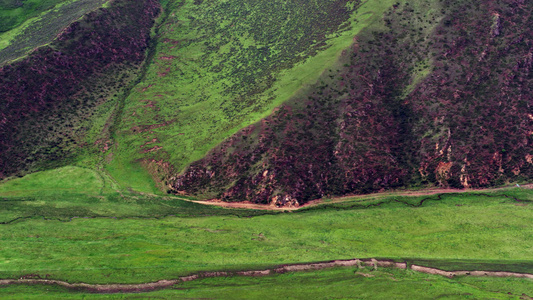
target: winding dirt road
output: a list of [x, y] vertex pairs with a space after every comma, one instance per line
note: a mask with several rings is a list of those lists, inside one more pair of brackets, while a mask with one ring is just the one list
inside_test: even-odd
[[82, 290], [95, 293], [123, 293], [146, 292], [168, 288], [180, 283], [204, 278], [217, 277], [244, 276], [253, 277], [266, 276], [271, 274], [325, 269], [336, 267], [355, 267], [360, 268], [369, 267], [377, 270], [379, 268], [396, 268], [405, 269], [409, 268], [414, 271], [430, 274], [445, 276], [451, 278], [458, 276], [479, 276], [502, 277], [529, 278], [533, 280], [533, 274], [524, 273], [489, 271], [446, 271], [434, 268], [415, 265], [408, 266], [406, 262], [395, 262], [391, 260], [361, 259], [353, 259], [349, 260], [340, 260], [303, 264], [290, 264], [282, 265], [276, 268], [260, 270], [239, 271], [227, 272], [223, 271], [213, 272], [204, 272], [192, 275], [180, 277], [178, 279], [166, 280], [162, 280], [155, 282], [139, 284], [106, 284], [69, 283], [65, 281], [46, 279], [34, 279], [30, 278], [12, 279], [6, 279], [0, 280], [0, 286], [20, 284], [27, 285], [33, 285], [37, 284], [46, 285], [56, 285], [75, 290]]
[[[326, 203], [330, 204], [348, 201], [360, 201], [369, 200], [391, 196], [429, 196], [433, 195], [455, 193], [490, 192], [508, 190], [516, 187], [515, 185], [497, 188], [475, 189], [451, 189], [437, 188], [420, 190], [383, 192], [361, 195], [352, 195], [334, 198], [326, 202], [325, 199], [321, 199], [313, 200], [301, 206], [285, 207], [281, 207], [270, 205], [252, 203], [247, 201], [241, 202], [226, 202], [216, 199], [201, 201], [203, 200], [195, 200], [179, 199], [200, 204], [207, 205], [217, 206], [229, 208], [282, 211], [292, 211], [307, 207], [315, 206]], [[533, 188], [533, 183], [529, 184], [521, 185], [520, 188], [531, 189]]]

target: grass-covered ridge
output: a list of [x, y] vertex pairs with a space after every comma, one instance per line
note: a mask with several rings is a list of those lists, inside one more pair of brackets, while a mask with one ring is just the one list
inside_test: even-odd
[[[160, 177], [182, 169], [193, 161], [201, 158], [207, 151], [238, 130], [267, 116], [274, 108], [290, 98], [299, 90], [316, 81], [324, 70], [335, 65], [341, 52], [352, 44], [354, 36], [362, 29], [379, 19], [384, 11], [391, 6], [393, 1], [360, 3], [356, 1], [334, 0], [314, 2], [305, 2], [289, 0], [269, 2], [242, 0], [238, 1], [184, 1], [180, 6], [171, 1], [166, 9], [169, 17], [160, 28], [156, 55], [144, 79], [125, 101], [125, 108], [121, 125], [117, 134], [117, 146], [114, 151], [114, 159], [107, 169], [124, 184], [135, 160], [149, 161], [149, 169], [159, 169]], [[153, 165], [163, 160], [171, 165], [167, 169]]]
[[5, 32], [16, 27], [28, 19], [54, 7], [56, 4], [67, 1], [64, 0], [1, 0], [0, 2], [0, 32]]

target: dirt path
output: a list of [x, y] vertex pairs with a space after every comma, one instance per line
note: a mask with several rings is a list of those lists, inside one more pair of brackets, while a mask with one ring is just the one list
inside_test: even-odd
[[[168, 288], [180, 283], [204, 278], [217, 277], [242, 276], [257, 277], [283, 273], [314, 270], [319, 270], [336, 267], [353, 267], [362, 268], [369, 267], [376, 270], [379, 268], [394, 268], [407, 269], [408, 265], [404, 262], [395, 262], [391, 260], [361, 259], [353, 259], [349, 260], [340, 260], [303, 264], [290, 264], [282, 265], [276, 268], [260, 270], [238, 271], [227, 272], [223, 271], [213, 272], [204, 272], [192, 275], [180, 277], [178, 279], [166, 280], [162, 280], [155, 282], [139, 284], [98, 284], [76, 283], [69, 283], [65, 281], [46, 279], [42, 279], [36, 274], [27, 275], [19, 279], [6, 279], [0, 280], [0, 286], [13, 285], [17, 284], [26, 285], [56, 285], [75, 290], [81, 290], [96, 293], [124, 293], [147, 292]], [[434, 268], [415, 265], [410, 266], [411, 270], [423, 273], [445, 276], [451, 278], [458, 276], [479, 276], [502, 277], [529, 278], [533, 280], [533, 274], [524, 273], [489, 271], [446, 271]]]
[[503, 277], [507, 277], [526, 278], [533, 279], [533, 274], [521, 273], [510, 272], [496, 271], [445, 271], [438, 269], [434, 268], [430, 268], [416, 265], [411, 265], [411, 269], [415, 271], [430, 274], [445, 276], [451, 278], [458, 276], [478, 276]]
[[[408, 191], [400, 191], [384, 192], [362, 195], [352, 195], [334, 198], [326, 202], [324, 199], [313, 200], [303, 205], [295, 207], [279, 207], [272, 205], [257, 204], [246, 201], [242, 202], [225, 202], [218, 199], [208, 200], [203, 201], [199, 200], [193, 200], [181, 199], [183, 200], [205, 205], [210, 205], [228, 208], [253, 209], [260, 210], [294, 211], [302, 208], [315, 206], [326, 203], [330, 204], [348, 201], [359, 201], [368, 200], [390, 196], [428, 196], [440, 194], [478, 192], [491, 192], [511, 189], [515, 187], [515, 185], [509, 186], [497, 188], [475, 189], [449, 189], [439, 188]], [[533, 189], [533, 182], [532, 184], [521, 185], [520, 188]]]

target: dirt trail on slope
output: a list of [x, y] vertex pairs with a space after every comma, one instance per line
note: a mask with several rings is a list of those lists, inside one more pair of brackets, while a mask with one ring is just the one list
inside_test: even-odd
[[[505, 190], [515, 187], [516, 186], [505, 186], [507, 187], [479, 189], [451, 189], [439, 188], [408, 191], [398, 191], [384, 192], [361, 195], [351, 195], [334, 198], [327, 202], [323, 199], [313, 200], [301, 206], [285, 207], [281, 207], [270, 205], [252, 203], [248, 201], [240, 202], [226, 202], [216, 199], [201, 201], [203, 200], [193, 200], [181, 199], [183, 200], [205, 205], [218, 206], [228, 208], [253, 209], [260, 210], [292, 211], [307, 207], [310, 207], [325, 203], [329, 204], [355, 200], [359, 201], [390, 196], [428, 196], [440, 194], [478, 192], [491, 192]], [[533, 188], [533, 183], [531, 184], [521, 185], [520, 188], [531, 189]]]
[[[8, 279], [0, 280], [0, 286], [15, 285], [15, 284], [28, 285], [56, 285], [75, 290], [79, 290], [96, 293], [129, 293], [148, 292], [168, 288], [180, 283], [204, 278], [217, 277], [243, 276], [254, 277], [266, 276], [273, 274], [282, 274], [288, 272], [294, 272], [326, 269], [336, 267], [353, 267], [362, 268], [369, 267], [375, 270], [381, 267], [407, 269], [408, 265], [404, 262], [395, 262], [391, 260], [361, 259], [352, 259], [350, 260], [340, 260], [303, 264], [287, 264], [274, 268], [261, 270], [204, 272], [192, 275], [180, 277], [178, 279], [166, 280], [162, 280], [155, 282], [139, 284], [98, 284], [76, 283], [69, 283], [65, 281], [46, 279]], [[507, 277], [524, 278], [533, 279], [533, 274], [523, 273], [491, 271], [446, 271], [434, 268], [426, 267], [411, 264], [410, 269], [417, 272], [445, 276], [449, 278], [456, 276], [476, 276]]]

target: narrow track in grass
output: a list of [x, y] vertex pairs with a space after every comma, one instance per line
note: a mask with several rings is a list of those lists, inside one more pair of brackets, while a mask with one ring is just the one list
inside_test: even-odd
[[102, 284], [70, 283], [66, 281], [50, 279], [43, 279], [39, 274], [31, 274], [23, 276], [18, 279], [0, 279], [0, 286], [15, 285], [55, 285], [78, 291], [86, 291], [96, 293], [130, 293], [147, 292], [169, 288], [180, 283], [195, 280], [200, 280], [205, 278], [238, 276], [257, 277], [279, 274], [290, 272], [313, 271], [337, 267], [355, 267], [358, 269], [369, 267], [376, 271], [379, 268], [392, 268], [409, 269], [418, 272], [435, 275], [439, 275], [451, 278], [458, 276], [477, 276], [500, 277], [508, 277], [533, 279], [533, 274], [502, 271], [488, 271], [480, 270], [466, 271], [462, 270], [456, 271], [447, 271], [435, 268], [427, 267], [414, 264], [409, 265], [407, 262], [397, 262], [393, 260], [379, 260], [373, 259], [362, 259], [340, 260], [301, 264], [286, 264], [273, 268], [258, 270], [234, 271], [223, 271], [203, 272], [186, 276], [178, 277], [177, 279], [161, 280], [153, 282], [138, 284]]
[[[272, 205], [252, 203], [250, 202], [225, 202], [219, 199], [205, 200], [193, 200], [183, 199], [181, 200], [192, 202], [199, 204], [218, 206], [226, 208], [237, 208], [244, 209], [267, 210], [293, 211], [325, 204], [336, 204], [349, 201], [358, 202], [369, 200], [378, 197], [392, 197], [396, 196], [400, 197], [404, 196], [432, 196], [437, 195], [438, 199], [427, 198], [423, 199], [417, 204], [411, 204], [395, 199], [393, 201], [405, 204], [414, 207], [420, 207], [425, 202], [429, 200], [441, 200], [442, 195], [447, 194], [455, 194], [470, 193], [475, 196], [498, 197], [500, 196], [512, 199], [518, 202], [528, 202], [532, 200], [525, 200], [503, 194], [491, 195], [483, 192], [506, 190], [513, 187], [507, 186], [508, 187], [479, 189], [430, 189], [415, 191], [387, 192], [361, 195], [353, 195], [334, 198], [327, 202], [323, 199], [313, 200], [303, 205], [288, 207], [280, 207]], [[521, 185], [521, 188], [529, 189], [533, 189], [533, 184]], [[366, 206], [368, 207], [379, 206], [389, 202], [382, 202]]]

